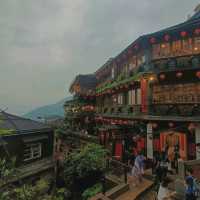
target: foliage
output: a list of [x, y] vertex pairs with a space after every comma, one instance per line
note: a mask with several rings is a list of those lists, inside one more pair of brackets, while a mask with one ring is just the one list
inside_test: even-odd
[[94, 144], [88, 144], [88, 145], [84, 147], [79, 151], [81, 152], [74, 152], [67, 156], [64, 163], [64, 172], [67, 182], [70, 182], [67, 180], [71, 179], [71, 181], [74, 177], [79, 178], [87, 177], [92, 171], [104, 171], [106, 166], [105, 162], [106, 150], [101, 147], [100, 145]]
[[62, 138], [62, 137], [65, 132], [66, 131], [62, 128], [60, 127], [55, 130], [55, 134], [56, 138]]
[[14, 174], [16, 171], [15, 167], [16, 159], [16, 158], [9, 159], [11, 160], [9, 161], [4, 158], [1, 159], [0, 157], [0, 177], [2, 181], [6, 181], [9, 177], [14, 176]]
[[82, 196], [83, 200], [86, 200], [94, 196], [102, 191], [102, 185], [99, 183], [95, 185], [94, 186], [87, 189], [83, 192]]
[[0, 136], [11, 135], [15, 133], [15, 131], [11, 129], [0, 129]]
[[19, 187], [14, 190], [14, 195], [16, 198], [16, 200], [40, 200], [42, 195], [44, 195], [46, 191], [47, 191], [49, 186], [47, 181], [43, 179], [42, 179], [38, 181], [35, 186], [30, 185], [26, 184], [22, 185], [24, 186]]

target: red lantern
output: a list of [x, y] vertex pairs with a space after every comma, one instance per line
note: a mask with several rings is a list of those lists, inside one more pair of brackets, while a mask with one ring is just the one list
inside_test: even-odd
[[168, 127], [172, 127], [170, 128], [174, 127], [174, 123], [172, 122], [171, 121], [168, 125], [170, 126]]
[[195, 124], [194, 123], [190, 123], [188, 127], [188, 130], [191, 132], [195, 130]]
[[150, 38], [150, 43], [153, 44], [156, 42], [156, 39], [153, 37]]
[[195, 29], [194, 33], [195, 35], [199, 35], [200, 33], [200, 28], [196, 28], [198, 29]]
[[200, 71], [198, 71], [197, 70], [196, 75], [200, 80]]
[[152, 126], [155, 130], [158, 126], [158, 124], [157, 123], [153, 123]]
[[180, 33], [181, 37], [186, 37], [187, 36], [187, 32], [185, 31], [183, 31]]
[[166, 78], [165, 74], [160, 74], [160, 76], [159, 76], [161, 80], [164, 80]]
[[170, 39], [170, 35], [166, 34], [164, 37], [164, 40], [168, 42]]
[[177, 72], [176, 75], [177, 78], [181, 78], [183, 75], [183, 73], [181, 72]]

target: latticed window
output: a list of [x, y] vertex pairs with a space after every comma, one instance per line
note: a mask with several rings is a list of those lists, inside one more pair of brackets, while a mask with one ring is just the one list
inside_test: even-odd
[[27, 144], [25, 145], [24, 154], [24, 161], [28, 161], [33, 159], [40, 158], [41, 156], [42, 151], [41, 144], [42, 143], [30, 143], [32, 144]]
[[189, 38], [182, 40], [182, 48], [183, 54], [192, 54], [192, 47], [193, 45], [192, 38]]
[[135, 105], [136, 99], [134, 98], [136, 98], [135, 94], [135, 90], [133, 90], [135, 89], [131, 90], [128, 92], [129, 100], [128, 104], [131, 105]]
[[123, 103], [123, 94], [121, 93], [122, 94], [118, 94], [117, 103], [120, 105], [124, 104]]
[[195, 37], [194, 40], [194, 50], [193, 48], [194, 53], [196, 53], [200, 52], [200, 37]]

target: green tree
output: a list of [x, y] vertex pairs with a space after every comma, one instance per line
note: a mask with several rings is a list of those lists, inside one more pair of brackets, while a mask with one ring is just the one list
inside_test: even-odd
[[[88, 144], [82, 148], [78, 151], [72, 153], [65, 158], [64, 165], [64, 176], [66, 184], [70, 189], [73, 192], [77, 187], [76, 183], [78, 182], [80, 183], [79, 179], [80, 180], [82, 180], [86, 179], [83, 186], [88, 185], [88, 187], [91, 187], [90, 182], [91, 180], [91, 184], [96, 183], [98, 182], [100, 177], [95, 177], [95, 175], [100, 175], [105, 172], [106, 167], [106, 163], [105, 159], [107, 152], [102, 146], [95, 144]], [[80, 190], [85, 190], [85, 188], [80, 188]]]

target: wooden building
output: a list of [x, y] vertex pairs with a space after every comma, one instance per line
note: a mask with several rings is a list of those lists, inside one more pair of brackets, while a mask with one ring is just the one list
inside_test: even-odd
[[[17, 182], [23, 179], [30, 181], [34, 181], [42, 177], [47, 177], [51, 178], [54, 172], [53, 150], [54, 138], [53, 130], [44, 124], [17, 116], [4, 112], [0, 112], [0, 158], [9, 160], [15, 157], [16, 161], [15, 166], [17, 169], [17, 176], [11, 177], [12, 178], [6, 182], [8, 183]], [[2, 184], [0, 180], [0, 188]]]
[[[180, 24], [158, 31], [154, 33], [141, 36], [115, 57], [109, 60], [93, 74], [97, 81], [96, 89], [95, 112], [95, 121], [98, 132], [100, 143], [110, 148], [114, 157], [120, 160], [126, 160], [126, 153], [130, 153], [142, 151], [146, 154], [149, 159], [153, 159], [154, 153], [164, 151], [167, 149], [172, 152], [176, 152], [183, 160], [200, 159], [200, 57], [200, 13], [198, 10], [190, 19]], [[74, 84], [73, 87], [78, 91], [81, 85]]]

